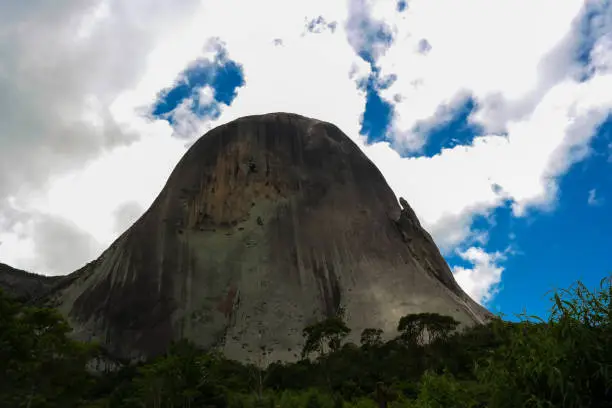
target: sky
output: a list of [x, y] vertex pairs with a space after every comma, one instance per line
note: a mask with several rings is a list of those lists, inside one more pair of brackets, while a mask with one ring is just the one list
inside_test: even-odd
[[308, 0], [241, 0], [71, 0], [51, 1], [0, 2], [0, 262], [46, 275], [67, 274], [94, 259], [148, 208], [185, 150], [207, 130], [242, 116], [280, 111], [293, 112], [337, 124], [380, 169], [397, 196], [406, 198], [435, 240], [464, 291], [492, 311], [511, 318], [519, 313], [546, 316], [550, 292], [581, 280], [591, 288], [612, 272], [612, 71], [612, 3], [607, 0]]

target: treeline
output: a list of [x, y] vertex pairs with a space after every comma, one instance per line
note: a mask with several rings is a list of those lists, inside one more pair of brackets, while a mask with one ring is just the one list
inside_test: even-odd
[[241, 407], [292, 408], [413, 407], [612, 407], [612, 286], [608, 278], [593, 292], [580, 283], [553, 295], [549, 320], [545, 321], [524, 315], [518, 324], [496, 319], [487, 325], [457, 332], [457, 322], [450, 317], [427, 313], [404, 316], [398, 323], [399, 336], [384, 342], [382, 331], [374, 328], [363, 330], [359, 345], [344, 341], [350, 332], [341, 314], [303, 329], [305, 343], [301, 360], [295, 363], [274, 363], [265, 368], [224, 359], [220, 354], [203, 352], [189, 342], [175, 343], [165, 355], [144, 363], [102, 374], [91, 371], [91, 361], [101, 354], [97, 347], [68, 339], [70, 329], [64, 319], [54, 310], [21, 305], [0, 294], [0, 407], [113, 407]]

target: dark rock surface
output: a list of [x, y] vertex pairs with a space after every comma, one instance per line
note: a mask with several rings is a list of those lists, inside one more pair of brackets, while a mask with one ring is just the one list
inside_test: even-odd
[[393, 335], [398, 319], [406, 313], [426, 311], [451, 315], [467, 326], [484, 321], [490, 314], [463, 293], [427, 231], [423, 230], [410, 206], [402, 200], [403, 211], [379, 170], [346, 135], [334, 125], [292, 114], [279, 113], [241, 118], [208, 132], [189, 149], [148, 211], [104, 252], [100, 258], [70, 276], [48, 300], [68, 316], [80, 339], [97, 339], [119, 357], [138, 358], [163, 352], [172, 340], [186, 337], [203, 346], [216, 347], [237, 360], [259, 360], [262, 345], [272, 350], [268, 361], [296, 359], [302, 346], [302, 328], [315, 320], [334, 314], [342, 307], [356, 340], [363, 328], [378, 327]]
[[46, 293], [64, 277], [59, 276], [55, 277], [40, 275], [13, 268], [5, 264], [0, 263], [0, 288], [8, 295], [21, 301], [29, 301]]

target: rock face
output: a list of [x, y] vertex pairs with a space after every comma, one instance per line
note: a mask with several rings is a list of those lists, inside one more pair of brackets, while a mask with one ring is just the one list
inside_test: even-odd
[[205, 347], [217, 347], [229, 357], [244, 361], [258, 361], [262, 345], [271, 350], [268, 361], [293, 360], [299, 355], [303, 341], [302, 329], [308, 324], [345, 308], [347, 321], [356, 340], [363, 328], [378, 327], [393, 335], [399, 318], [408, 313], [427, 311], [450, 315], [467, 325], [483, 322], [490, 314], [462, 292], [428, 233], [422, 229], [411, 207], [402, 199], [403, 210], [379, 170], [344, 133], [331, 124], [292, 114], [279, 113], [241, 118], [212, 130], [198, 140], [183, 157], [149, 210], [95, 261], [67, 278], [49, 299], [67, 315], [80, 339], [96, 339], [118, 357], [137, 358], [163, 352], [172, 340], [185, 337]]
[[10, 296], [21, 301], [28, 301], [42, 295], [52, 289], [63, 277], [52, 277], [40, 275], [13, 268], [5, 264], [0, 263], [0, 288]]

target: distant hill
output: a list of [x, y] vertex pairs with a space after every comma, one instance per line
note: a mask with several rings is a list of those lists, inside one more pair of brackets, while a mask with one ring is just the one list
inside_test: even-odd
[[5, 264], [0, 263], [0, 288], [6, 292], [10, 296], [20, 300], [25, 301], [41, 296], [48, 291], [64, 277], [60, 276], [51, 277], [36, 274], [17, 269]]

